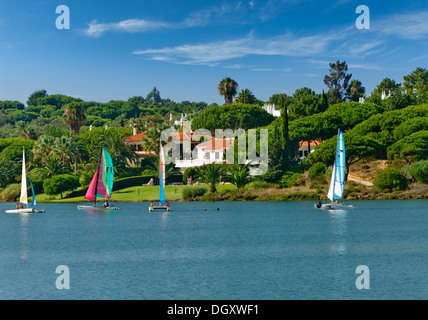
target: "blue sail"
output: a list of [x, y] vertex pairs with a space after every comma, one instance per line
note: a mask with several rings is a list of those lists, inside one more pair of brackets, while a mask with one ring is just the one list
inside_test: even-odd
[[338, 129], [338, 136], [337, 143], [336, 156], [333, 168], [329, 191], [328, 192], [327, 197], [332, 201], [343, 198], [345, 178], [345, 146], [344, 142], [343, 133]]
[[34, 190], [31, 179], [30, 178], [29, 176], [28, 178], [31, 186], [32, 194], [32, 204], [30, 204], [34, 207], [36, 204], [36, 199]]

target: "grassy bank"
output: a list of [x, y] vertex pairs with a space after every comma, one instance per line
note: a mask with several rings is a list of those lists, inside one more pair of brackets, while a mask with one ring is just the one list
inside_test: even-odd
[[[167, 200], [172, 202], [177, 201], [288, 201], [311, 200], [322, 201], [326, 200], [327, 185], [312, 188], [307, 186], [293, 187], [280, 189], [273, 187], [248, 188], [237, 190], [234, 185], [226, 184], [217, 186], [217, 192], [213, 194], [206, 192], [204, 195], [185, 200], [183, 196], [183, 190], [189, 186], [166, 186], [165, 191], [165, 195]], [[428, 185], [413, 184], [408, 189], [403, 191], [383, 192], [376, 191], [373, 187], [367, 187], [354, 182], [349, 182], [345, 190], [345, 200], [378, 200], [401, 199], [428, 199]], [[130, 202], [159, 201], [159, 186], [135, 186], [112, 192], [112, 202]], [[82, 196], [69, 198], [65, 194], [61, 200], [59, 196], [49, 196], [42, 194], [37, 196], [37, 202], [89, 202]]]

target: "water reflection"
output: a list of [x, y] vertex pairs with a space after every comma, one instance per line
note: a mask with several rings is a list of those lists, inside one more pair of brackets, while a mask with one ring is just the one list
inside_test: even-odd
[[20, 243], [21, 247], [20, 254], [20, 258], [23, 260], [27, 259], [28, 253], [28, 243], [29, 245], [28, 235], [29, 219], [30, 213], [19, 213], [20, 217]]
[[331, 252], [338, 254], [346, 254], [347, 250], [345, 242], [345, 238], [347, 230], [347, 224], [346, 226], [347, 216], [347, 212], [344, 210], [335, 210], [330, 212], [329, 217], [330, 226], [331, 232], [333, 236], [333, 242], [334, 242], [331, 246]]

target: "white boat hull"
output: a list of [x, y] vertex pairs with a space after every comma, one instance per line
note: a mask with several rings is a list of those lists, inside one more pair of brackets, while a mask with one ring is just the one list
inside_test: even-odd
[[320, 210], [346, 210], [353, 209], [356, 207], [353, 205], [348, 205], [337, 203], [339, 204], [331, 203], [323, 204], [319, 202], [320, 203], [314, 204], [314, 208]]
[[156, 210], [169, 211], [171, 211], [171, 207], [167, 206], [150, 206], [149, 209], [150, 212], [152, 212]]
[[9, 213], [43, 213], [46, 211], [33, 208], [26, 208], [22, 209], [13, 209], [7, 210], [4, 212]]
[[106, 212], [110, 211], [119, 210], [119, 208], [117, 207], [107, 207], [89, 206], [79, 205], [78, 208], [78, 210], [89, 211]]

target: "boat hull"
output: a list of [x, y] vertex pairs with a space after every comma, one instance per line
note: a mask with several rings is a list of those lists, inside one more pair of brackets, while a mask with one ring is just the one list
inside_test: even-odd
[[107, 207], [89, 206], [79, 205], [77, 210], [88, 211], [105, 212], [117, 210], [119, 210], [119, 208], [117, 207]]
[[149, 209], [150, 213], [151, 212], [159, 210], [166, 211], [171, 211], [171, 207], [167, 206], [150, 206]]
[[350, 205], [330, 203], [325, 204], [317, 203], [318, 204], [314, 204], [314, 208], [320, 210], [344, 210], [355, 209], [355, 207], [354, 205]]
[[23, 209], [12, 209], [4, 211], [7, 213], [42, 213], [46, 212], [43, 210], [32, 208], [25, 208]]

